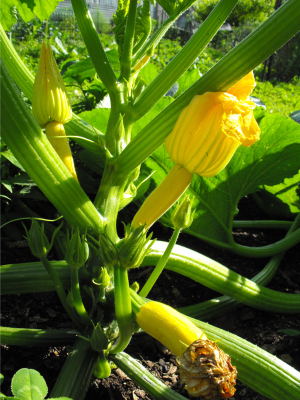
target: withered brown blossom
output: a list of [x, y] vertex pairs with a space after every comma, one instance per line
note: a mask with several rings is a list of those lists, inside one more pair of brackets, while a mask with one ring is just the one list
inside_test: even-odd
[[215, 342], [208, 340], [198, 339], [190, 345], [186, 351], [181, 356], [177, 357], [181, 382], [185, 384], [185, 388], [191, 397], [203, 397], [210, 400], [226, 399], [234, 395], [237, 373], [237, 368], [231, 365], [231, 358], [220, 349]]

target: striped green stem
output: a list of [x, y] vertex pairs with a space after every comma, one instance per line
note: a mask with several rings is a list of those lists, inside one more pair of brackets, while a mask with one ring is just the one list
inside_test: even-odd
[[[283, 293], [266, 288], [240, 275], [220, 264], [196, 252], [176, 244], [167, 264], [166, 268], [189, 278], [223, 294], [227, 295], [242, 303], [252, 307], [268, 311], [282, 313], [300, 313], [300, 295]], [[167, 243], [156, 241], [151, 249], [151, 254], [146, 257], [142, 265], [151, 265], [156, 264], [167, 247]]]
[[288, 221], [266, 220], [256, 220], [252, 221], [240, 220], [233, 220], [233, 228], [238, 229], [248, 228], [259, 229], [280, 229], [287, 230], [291, 227], [292, 223], [292, 221]]
[[163, 383], [157, 378], [153, 375], [135, 359], [129, 355], [123, 352], [122, 352], [112, 357], [113, 362], [132, 379], [135, 383], [149, 394], [155, 399], [160, 400], [184, 400], [187, 398], [182, 396], [171, 389]]
[[92, 350], [89, 341], [79, 338], [75, 343], [71, 350], [52, 391], [50, 396], [51, 398], [68, 397], [74, 400], [84, 400], [88, 388], [91, 380], [95, 364], [98, 358], [98, 353]]
[[130, 77], [131, 72], [132, 58], [133, 46], [134, 40], [135, 28], [137, 9], [137, 0], [131, 0], [129, 6], [127, 18], [125, 31], [124, 42], [120, 64], [121, 68], [121, 74], [124, 79], [128, 82]]
[[97, 32], [91, 17], [87, 4], [84, 0], [71, 0], [72, 5], [81, 33], [90, 56], [97, 73], [99, 77], [105, 86], [111, 96], [116, 90], [117, 86], [117, 79], [111, 66], [101, 43]]
[[190, 66], [201, 53], [217, 32], [224, 22], [236, 4], [238, 0], [221, 0], [210, 15], [201, 25], [198, 30], [183, 48], [152, 82], [150, 83], [142, 93], [134, 105], [126, 110], [130, 115], [129, 120], [134, 121], [139, 119], [149, 111], [172, 86]]
[[9, 346], [13, 345], [20, 346], [32, 346], [37, 347], [48, 346], [63, 346], [71, 344], [75, 342], [78, 331], [64, 330], [51, 329], [47, 330], [39, 329], [15, 328], [7, 327], [0, 327], [1, 343]]
[[[240, 303], [234, 299], [230, 297], [225, 295], [218, 298], [213, 299], [190, 306], [184, 307], [177, 310], [184, 314], [194, 318], [198, 318], [205, 321], [212, 318], [222, 315], [234, 309], [240, 305]], [[277, 270], [284, 256], [284, 252], [271, 258], [263, 270], [261, 271], [250, 280], [260, 285], [264, 286], [271, 281]], [[287, 236], [293, 233], [300, 225], [300, 215], [299, 213], [289, 230]]]

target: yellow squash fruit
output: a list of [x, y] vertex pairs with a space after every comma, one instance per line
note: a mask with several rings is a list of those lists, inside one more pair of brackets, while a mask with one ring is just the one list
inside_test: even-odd
[[65, 131], [63, 124], [56, 121], [53, 121], [46, 124], [46, 134], [51, 144], [67, 168], [76, 180], [78, 181], [77, 175], [75, 169], [74, 163], [71, 151]]

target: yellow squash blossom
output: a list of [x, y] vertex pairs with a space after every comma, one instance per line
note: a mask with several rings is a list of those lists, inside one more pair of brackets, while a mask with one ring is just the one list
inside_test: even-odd
[[52, 52], [51, 46], [43, 41], [38, 68], [33, 88], [32, 104], [33, 114], [35, 118], [41, 127], [45, 127], [46, 134], [50, 142], [68, 169], [77, 181], [77, 177], [71, 152], [65, 132], [64, 126], [72, 117], [72, 112], [65, 87]]
[[137, 322], [142, 329], [170, 349], [176, 357], [181, 380], [190, 396], [195, 397], [202, 396], [206, 399], [228, 398], [232, 396], [235, 391], [234, 387], [236, 382], [237, 372], [236, 368], [232, 366], [230, 357], [219, 348], [216, 343], [208, 339], [204, 332], [195, 325], [186, 317], [172, 308], [162, 303], [151, 301], [140, 307], [139, 311], [136, 315]]
[[175, 164], [165, 179], [147, 199], [132, 221], [132, 226], [135, 228], [141, 224], [148, 228], [164, 213], [169, 209], [188, 187], [192, 179], [194, 173], [204, 177], [211, 177], [217, 174], [228, 164], [236, 150], [241, 145], [247, 147], [259, 140], [260, 130], [253, 115], [254, 103], [247, 99], [256, 84], [252, 71], [226, 92], [207, 92], [202, 95], [195, 96], [187, 107], [183, 109], [172, 131], [165, 141], [165, 147], [171, 159]]

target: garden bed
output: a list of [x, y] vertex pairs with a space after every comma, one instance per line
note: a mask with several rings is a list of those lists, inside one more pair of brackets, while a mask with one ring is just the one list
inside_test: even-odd
[[[300, 336], [291, 336], [279, 331], [283, 329], [300, 330], [300, 315], [285, 315], [266, 312], [245, 306], [242, 306], [233, 312], [208, 322], [235, 334], [255, 344], [278, 357], [300, 371]], [[3, 326], [53, 329], [64, 329], [73, 328], [72, 323], [61, 306], [56, 293], [45, 293], [8, 296], [2, 296], [2, 322]], [[9, 384], [13, 375], [18, 369], [26, 367], [38, 370], [45, 378], [50, 391], [54, 384], [71, 347], [55, 348], [41, 348], [10, 346], [2, 346], [2, 374], [6, 377], [2, 387], [2, 392], [9, 395]], [[188, 398], [179, 381], [175, 358], [165, 347], [148, 335], [141, 333], [134, 336], [126, 351], [140, 362], [167, 385]], [[182, 307], [217, 297], [219, 294], [193, 281], [169, 271], [164, 271], [149, 297], [155, 300], [162, 301], [174, 307]], [[110, 377], [104, 380], [94, 379], [91, 384], [85, 400], [107, 399], [112, 400], [136, 400], [141, 399], [148, 400], [152, 398], [138, 387], [119, 369], [114, 369]], [[179, 239], [179, 243], [195, 250], [217, 261], [244, 276], [250, 278], [259, 272], [266, 264], [268, 259], [248, 259], [211, 246], [183, 233]], [[266, 287], [288, 293], [300, 293], [300, 274], [299, 270], [300, 246], [297, 246], [287, 252], [274, 278]], [[239, 229], [234, 232], [235, 241], [248, 246], [266, 245], [284, 237], [284, 231], [276, 230]], [[2, 241], [2, 264], [35, 261], [25, 241], [13, 242], [4, 237]], [[234, 400], [263, 400], [267, 398], [260, 395], [238, 381]], [[241, 203], [239, 216], [245, 219], [251, 217], [257, 219], [264, 217], [245, 198]], [[131, 282], [138, 281], [141, 287], [153, 268], [131, 270], [129, 276]], [[167, 241], [171, 235], [171, 230], [156, 225], [154, 236]], [[220, 340], [219, 346], [223, 347]]]

